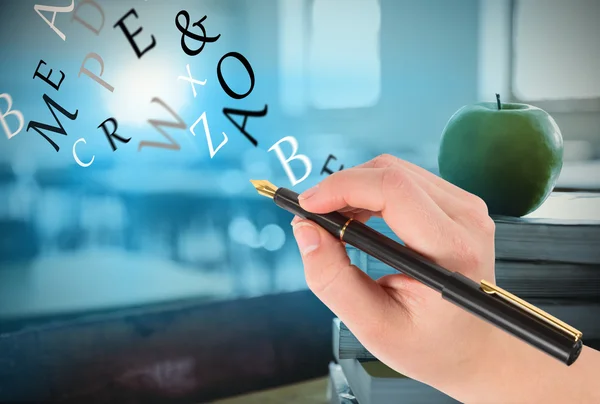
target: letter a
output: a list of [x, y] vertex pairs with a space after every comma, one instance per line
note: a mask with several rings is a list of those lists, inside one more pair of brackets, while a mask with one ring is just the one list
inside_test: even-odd
[[[275, 143], [268, 151], [274, 150], [282, 164], [285, 171], [293, 186], [294, 186], [303, 181], [309, 176], [311, 172], [312, 166], [310, 159], [306, 156], [301, 154], [296, 155], [298, 149], [298, 145], [297, 141], [294, 137], [290, 136], [286, 136]], [[306, 170], [305, 175], [299, 180], [297, 180], [294, 174], [289, 165], [289, 162], [296, 159], [298, 159], [304, 163]], [[292, 146], [292, 153], [290, 157], [286, 159], [279, 144], [283, 142], [289, 142]]]
[[[6, 93], [0, 95], [0, 99], [4, 97], [7, 101], [8, 106], [7, 107], [6, 113], [2, 114], [0, 110], [0, 122], [9, 140], [16, 135], [23, 129], [24, 123], [24, 119], [23, 115], [20, 111], [16, 110], [11, 111], [12, 105], [12, 99], [10, 95]], [[15, 115], [19, 123], [19, 128], [15, 132], [11, 132], [5, 118], [10, 115]]]
[[[74, 8], [74, 0], [72, 0], [71, 5], [62, 7], [41, 5], [34, 5], [34, 9], [38, 14], [54, 31], [64, 42], [66, 39], [66, 35], [55, 26], [54, 24], [57, 13], [72, 12]], [[50, 21], [41, 13], [45, 11], [48, 12], [53, 12], [52, 21]]]

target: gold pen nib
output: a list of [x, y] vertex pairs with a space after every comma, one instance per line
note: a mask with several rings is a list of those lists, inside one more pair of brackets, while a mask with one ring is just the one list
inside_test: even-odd
[[259, 194], [273, 199], [278, 188], [267, 180], [250, 180], [250, 181], [254, 187], [255, 187]]

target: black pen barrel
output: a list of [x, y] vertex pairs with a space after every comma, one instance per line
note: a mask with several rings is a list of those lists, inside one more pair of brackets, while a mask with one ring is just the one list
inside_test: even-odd
[[300, 217], [314, 221], [335, 236], [397, 270], [418, 280], [441, 293], [443, 298], [517, 337], [568, 365], [572, 364], [578, 357], [582, 348], [582, 341], [551, 325], [525, 310], [508, 302], [501, 297], [486, 293], [479, 284], [459, 273], [450, 271], [434, 263], [417, 253], [358, 221], [351, 220], [337, 212], [325, 214], [316, 214], [303, 210], [298, 203], [298, 194], [286, 188], [279, 188], [275, 194], [274, 200], [277, 205]]
[[325, 214], [316, 214], [308, 212], [301, 208], [298, 202], [298, 194], [286, 188], [279, 188], [275, 194], [274, 199], [276, 204], [300, 217], [314, 221], [338, 239], [343, 228], [343, 241], [363, 251], [386, 264], [412, 277], [437, 291], [441, 292], [449, 276], [453, 273], [431, 262], [425, 261], [423, 257], [413, 251], [358, 221], [352, 221], [348, 223], [348, 218], [337, 212]]
[[481, 289], [481, 285], [455, 271], [442, 291], [443, 298], [468, 311], [554, 357], [568, 365], [572, 364], [578, 357], [582, 348], [582, 339], [575, 341], [573, 337], [568, 335], [525, 311], [507, 302], [502, 298], [494, 295], [490, 295]]

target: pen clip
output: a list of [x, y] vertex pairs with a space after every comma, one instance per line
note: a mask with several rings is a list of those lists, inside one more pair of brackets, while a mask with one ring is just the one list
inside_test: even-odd
[[528, 312], [537, 318], [554, 327], [557, 328], [573, 338], [577, 342], [582, 336], [582, 332], [569, 325], [549, 314], [503, 289], [483, 279], [480, 284], [481, 290], [490, 295], [496, 295]]

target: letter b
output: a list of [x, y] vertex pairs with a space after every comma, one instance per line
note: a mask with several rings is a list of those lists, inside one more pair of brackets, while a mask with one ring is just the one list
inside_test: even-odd
[[[0, 99], [4, 97], [7, 101], [7, 109], [4, 114], [0, 109], [0, 123], [3, 128], [5, 133], [9, 139], [16, 135], [23, 129], [24, 125], [24, 119], [23, 115], [20, 111], [16, 110], [11, 111], [12, 105], [12, 99], [10, 95], [6, 93], [0, 95]], [[14, 115], [17, 119], [19, 123], [19, 127], [15, 132], [11, 132], [11, 131], [5, 119], [10, 115]]]
[[[298, 149], [298, 145], [297, 141], [294, 137], [290, 136], [286, 136], [275, 143], [268, 151], [274, 150], [282, 164], [285, 171], [293, 186], [294, 186], [303, 181], [309, 176], [311, 172], [312, 166], [310, 159], [306, 156], [301, 154], [296, 155]], [[299, 180], [297, 180], [294, 174], [289, 165], [289, 162], [296, 159], [302, 161], [306, 169], [305, 175]], [[290, 157], [286, 159], [280, 146], [281, 142], [289, 142], [292, 146], [292, 152]]]

